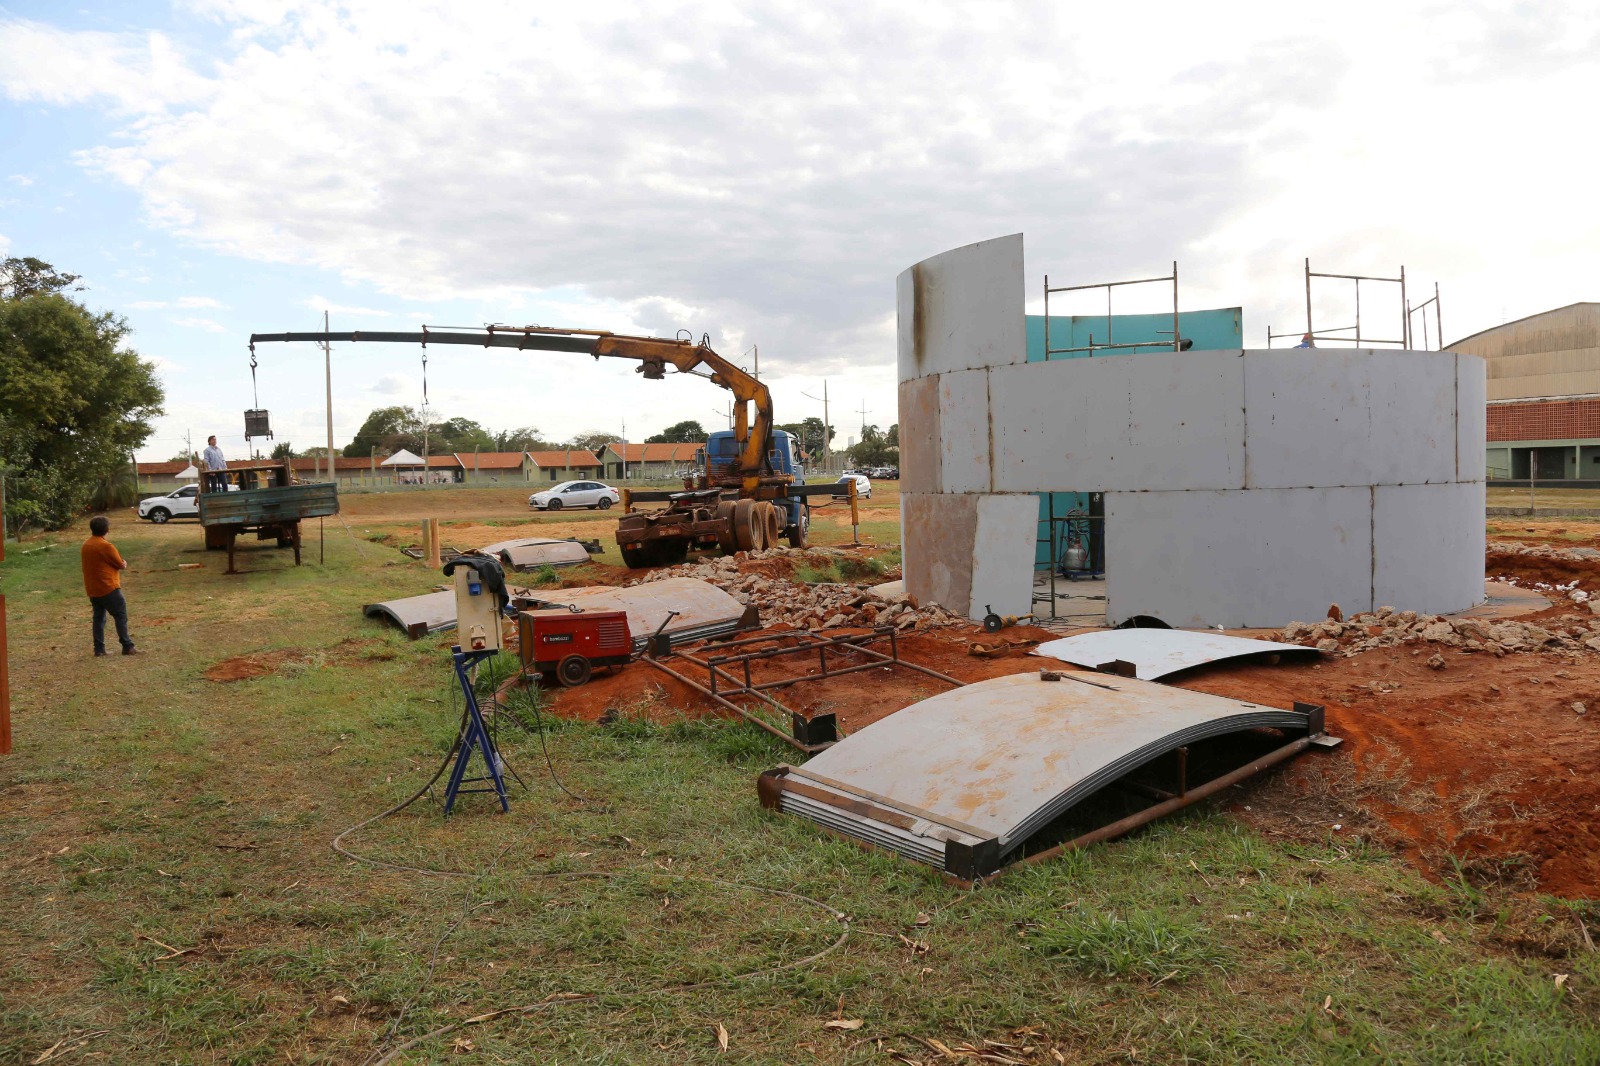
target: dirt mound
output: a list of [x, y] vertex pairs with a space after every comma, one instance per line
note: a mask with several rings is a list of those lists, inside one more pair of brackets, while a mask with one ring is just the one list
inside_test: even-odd
[[1220, 666], [1199, 671], [1177, 682], [1185, 687], [1283, 707], [1294, 699], [1326, 705], [1329, 732], [1346, 740], [1334, 753], [1307, 753], [1279, 773], [1249, 784], [1235, 811], [1267, 831], [1314, 838], [1362, 835], [1400, 851], [1433, 877], [1463, 876], [1578, 898], [1600, 895], [1600, 659], [1533, 655], [1502, 659], [1443, 648], [1444, 669], [1428, 666], [1428, 654], [1405, 649], [1330, 659], [1316, 665]]

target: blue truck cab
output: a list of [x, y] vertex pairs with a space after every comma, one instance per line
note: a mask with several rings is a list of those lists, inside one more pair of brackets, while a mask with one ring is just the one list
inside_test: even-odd
[[[709, 434], [700, 462], [702, 475], [714, 479], [727, 476], [731, 473], [742, 449], [731, 430], [721, 430]], [[796, 439], [790, 432], [774, 429], [769, 450], [769, 457], [774, 473], [791, 475], [795, 486], [805, 485], [804, 469]], [[773, 505], [785, 512], [784, 531], [786, 535], [797, 526], [809, 530], [809, 510], [805, 498], [796, 496], [772, 501]]]

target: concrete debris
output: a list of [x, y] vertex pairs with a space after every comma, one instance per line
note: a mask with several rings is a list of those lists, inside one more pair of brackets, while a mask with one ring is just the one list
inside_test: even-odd
[[1526, 544], [1514, 541], [1494, 541], [1489, 544], [1489, 552], [1497, 554], [1507, 554], [1530, 558], [1585, 563], [1600, 561], [1600, 549], [1579, 546], [1564, 548], [1541, 544]]
[[1541, 623], [1438, 616], [1384, 607], [1375, 612], [1355, 615], [1342, 623], [1330, 620], [1314, 623], [1292, 622], [1275, 635], [1278, 640], [1316, 648], [1325, 654], [1343, 654], [1348, 657], [1372, 650], [1419, 643], [1459, 648], [1467, 652], [1486, 652], [1497, 656], [1522, 652], [1563, 652], [1582, 654], [1600, 650], [1600, 619], [1591, 615], [1566, 614], [1557, 619], [1542, 618]]
[[757, 606], [763, 625], [786, 624], [798, 629], [815, 630], [893, 625], [901, 633], [969, 623], [934, 603], [916, 607], [908, 597], [885, 601], [867, 590], [872, 582], [805, 585], [785, 578], [775, 578], [743, 570], [747, 564], [775, 558], [814, 565], [853, 553], [823, 546], [800, 553], [782, 548], [745, 552], [657, 569], [633, 584], [683, 577], [698, 578], [721, 588], [743, 604]]

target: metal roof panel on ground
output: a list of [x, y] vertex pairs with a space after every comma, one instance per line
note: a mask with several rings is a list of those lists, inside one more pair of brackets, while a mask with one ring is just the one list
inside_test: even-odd
[[1094, 669], [1117, 660], [1134, 663], [1139, 680], [1154, 680], [1183, 670], [1224, 660], [1266, 653], [1289, 654], [1309, 658], [1319, 655], [1316, 650], [1299, 645], [1232, 636], [1214, 632], [1148, 628], [1088, 632], [1047, 642], [1034, 649], [1031, 654]]
[[[637, 651], [667, 622], [663, 631], [677, 640], [689, 640], [732, 633], [740, 627], [747, 608], [717, 587], [699, 579], [676, 578], [625, 588], [606, 586], [536, 592], [522, 587], [507, 588], [513, 603], [566, 607], [575, 606], [583, 610], [620, 610], [626, 613]], [[392, 622], [413, 639], [456, 627], [455, 592], [447, 590], [366, 605], [362, 610], [365, 616]]]
[[589, 562], [589, 552], [575, 540], [548, 538], [523, 538], [498, 542], [477, 549], [480, 553], [497, 557], [513, 569], [520, 571], [546, 566], [559, 567], [578, 565]]
[[946, 867], [946, 842], [975, 846], [993, 840], [1003, 856], [1086, 797], [1153, 759], [1201, 739], [1263, 727], [1308, 730], [1310, 715], [1113, 675], [1069, 673], [1051, 682], [1036, 673], [1004, 676], [937, 695], [868, 726], [800, 766], [789, 770], [777, 806], [919, 861]]

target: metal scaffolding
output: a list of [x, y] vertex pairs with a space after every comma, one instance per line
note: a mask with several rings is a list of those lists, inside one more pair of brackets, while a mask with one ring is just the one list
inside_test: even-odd
[[[1167, 276], [1101, 283], [1055, 287], [1050, 287], [1048, 274], [1044, 278], [1044, 359], [1048, 362], [1052, 355], [1088, 351], [1091, 357], [1096, 350], [1165, 347], [1163, 342], [1115, 343], [1112, 310], [1112, 291], [1114, 287], [1170, 282], [1172, 286], [1172, 351], [1181, 351], [1178, 316], [1178, 263], [1173, 261], [1171, 275]], [[1091, 333], [1089, 345], [1056, 349], [1050, 346], [1050, 297], [1052, 293], [1083, 291], [1102, 288], [1106, 289], [1106, 310], [1107, 324], [1106, 343], [1096, 344]]]
[[[1303, 335], [1308, 335], [1316, 342], [1348, 343], [1355, 347], [1367, 345], [1391, 345], [1401, 348], [1409, 348], [1409, 315], [1407, 311], [1405, 266], [1401, 265], [1398, 277], [1390, 277], [1338, 274], [1312, 271], [1309, 256], [1305, 261], [1306, 328]], [[1361, 296], [1362, 281], [1399, 284], [1402, 313], [1402, 326], [1400, 339], [1388, 339], [1362, 335]], [[1352, 281], [1354, 288], [1355, 313], [1353, 325], [1316, 329], [1313, 320], [1312, 283], [1314, 278]], [[1296, 336], [1291, 332], [1277, 333], [1268, 325], [1268, 348], [1272, 347], [1274, 340]]]
[[1422, 346], [1419, 350], [1430, 350], [1430, 343], [1426, 310], [1431, 303], [1435, 313], [1435, 335], [1434, 340], [1442, 349], [1442, 320], [1440, 316], [1439, 297], [1439, 287], [1437, 282], [1434, 282], [1434, 296], [1414, 306], [1407, 304], [1407, 347], [1415, 349], [1415, 336], [1412, 326], [1414, 315], [1421, 313], [1422, 333]]

